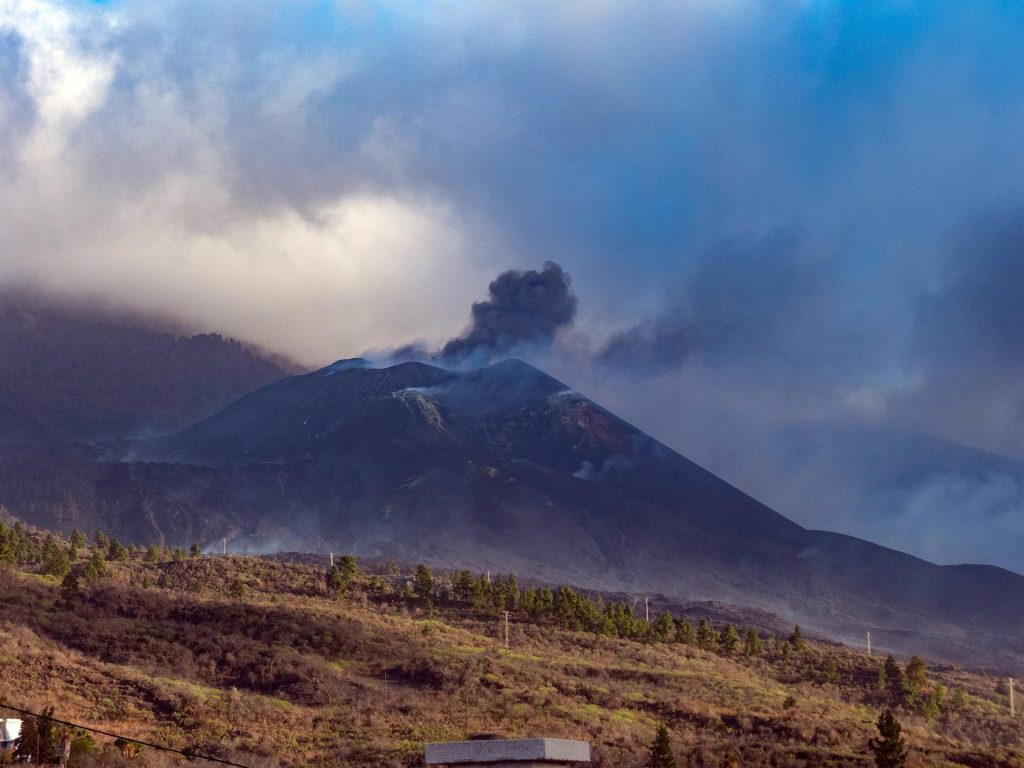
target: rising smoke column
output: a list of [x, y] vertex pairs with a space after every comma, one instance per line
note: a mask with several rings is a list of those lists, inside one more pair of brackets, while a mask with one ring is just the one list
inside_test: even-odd
[[530, 346], [549, 346], [559, 329], [570, 324], [576, 316], [578, 302], [570, 287], [571, 278], [557, 263], [547, 261], [542, 270], [505, 271], [489, 284], [489, 299], [472, 305], [470, 326], [462, 335], [447, 342], [436, 358], [450, 364], [483, 364], [514, 349]]

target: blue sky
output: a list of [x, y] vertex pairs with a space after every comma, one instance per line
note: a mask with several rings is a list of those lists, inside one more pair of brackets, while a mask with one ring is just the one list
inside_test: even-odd
[[[645, 3], [269, 2], [75, 2], [8, 0], [0, 9], [0, 208], [0, 277], [61, 294], [84, 293], [247, 338], [312, 364], [418, 341], [433, 349], [460, 332], [495, 274], [557, 261], [571, 277], [579, 313], [552, 341], [522, 352], [756, 494], [800, 507], [801, 488], [775, 495], [756, 440], [795, 427], [837, 425], [925, 434], [1024, 459], [1021, 317], [1012, 298], [1024, 271], [1024, 5], [1014, 2], [713, 0]], [[781, 510], [813, 523], [818, 494], [802, 508]]]

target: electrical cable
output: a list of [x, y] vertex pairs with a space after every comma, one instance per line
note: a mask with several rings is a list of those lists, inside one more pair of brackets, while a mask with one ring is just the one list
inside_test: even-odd
[[215, 757], [181, 750], [166, 746], [144, 741], [126, 736], [109, 732], [46, 715], [15, 707], [5, 703], [0, 703], [0, 709], [7, 709], [21, 714], [62, 724], [74, 728], [99, 734], [159, 750], [178, 754], [190, 759], [200, 759], [238, 768], [250, 768], [249, 766]]

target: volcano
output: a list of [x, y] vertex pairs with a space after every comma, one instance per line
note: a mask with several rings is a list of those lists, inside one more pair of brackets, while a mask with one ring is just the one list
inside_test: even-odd
[[512, 572], [535, 581], [688, 600], [716, 600], [760, 608], [839, 640], [871, 633], [878, 646], [1005, 666], [1024, 657], [1024, 577], [990, 566], [940, 566], [854, 538], [800, 527], [536, 368], [512, 359], [470, 372], [411, 362], [377, 369], [359, 358], [270, 383], [181, 432], [157, 438], [88, 446], [23, 468], [57, 481], [65, 514], [55, 516], [38, 494], [28, 512], [9, 491], [18, 483], [12, 463], [3, 465], [0, 487], [12, 512], [41, 524], [100, 528], [138, 542], [158, 541], [177, 546], [226, 539], [237, 551], [329, 551], [396, 558], [436, 566]]

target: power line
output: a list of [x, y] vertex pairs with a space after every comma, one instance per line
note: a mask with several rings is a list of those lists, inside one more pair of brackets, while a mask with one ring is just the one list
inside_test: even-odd
[[10, 710], [20, 714], [50, 721], [82, 730], [91, 732], [137, 744], [155, 749], [178, 754], [190, 759], [201, 759], [238, 768], [249, 768], [249, 766], [215, 757], [181, 750], [166, 746], [148, 742], [122, 735], [79, 724], [12, 706], [8, 704], [0, 703], [0, 708]]

